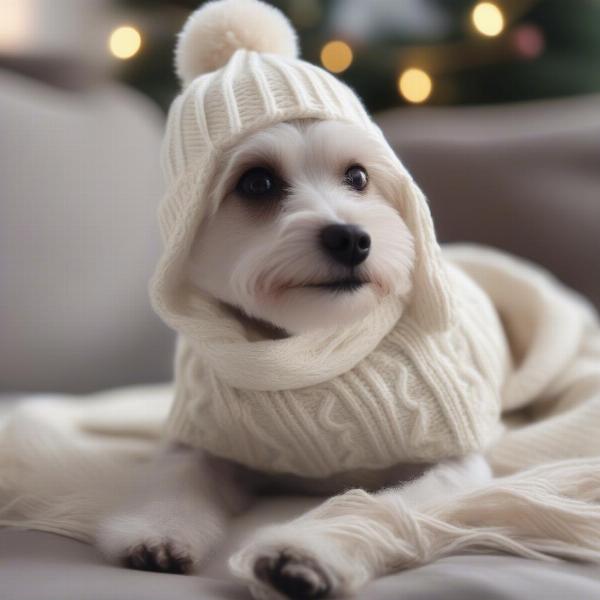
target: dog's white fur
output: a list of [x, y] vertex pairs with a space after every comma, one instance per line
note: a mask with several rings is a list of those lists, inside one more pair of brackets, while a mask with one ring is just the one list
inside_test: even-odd
[[[215, 195], [221, 203], [214, 217], [206, 220], [197, 237], [190, 263], [191, 279], [200, 290], [228, 304], [239, 308], [248, 316], [262, 320], [295, 334], [329, 325], [341, 326], [368, 314], [384, 295], [391, 293], [405, 298], [412, 287], [410, 275], [414, 259], [412, 236], [401, 218], [385, 199], [378, 181], [383, 182], [386, 174], [379, 172], [377, 144], [359, 128], [336, 122], [280, 124], [249, 137], [226, 156], [223, 174], [215, 189]], [[367, 231], [374, 242], [368, 258], [355, 272], [370, 283], [350, 294], [336, 294], [303, 286], [342, 278], [348, 274], [347, 268], [327, 259], [319, 246], [318, 234], [322, 227], [337, 223], [355, 224]], [[232, 189], [244, 171], [255, 165], [269, 165], [290, 185], [285, 200], [277, 207], [253, 206], [239, 198]], [[371, 179], [364, 193], [353, 191], [343, 184], [345, 169], [354, 164], [364, 165]]]
[[[378, 164], [379, 146], [355, 126], [334, 122], [283, 123], [250, 136], [225, 155], [219, 180], [214, 182], [213, 209], [198, 233], [189, 262], [189, 281], [201, 292], [233, 308], [255, 335], [291, 335], [326, 326], [343, 326], [367, 314], [389, 292], [407, 300], [412, 287], [411, 272], [415, 260], [412, 235], [385, 195], [388, 174]], [[484, 458], [472, 455], [464, 459], [450, 460], [428, 468], [423, 476], [407, 484], [408, 471], [401, 468], [393, 486], [371, 497], [361, 513], [365, 525], [350, 543], [335, 533], [330, 514], [344, 518], [345, 494], [332, 501], [325, 520], [317, 510], [300, 520], [258, 533], [254, 541], [235, 558], [233, 564], [249, 564], [256, 577], [288, 597], [308, 598], [347, 593], [391, 568], [384, 543], [377, 531], [387, 502], [400, 501], [416, 506], [483, 482], [491, 476]], [[143, 485], [133, 486], [122, 506], [99, 525], [97, 543], [111, 560], [125, 562], [134, 567], [161, 570], [191, 570], [198, 565], [226, 531], [228, 517], [245, 507], [261, 476], [240, 478], [240, 469], [188, 450], [179, 449], [157, 459]], [[352, 272], [367, 283], [354, 291], [338, 291], [304, 286], [346, 278], [350, 269], [331, 260], [319, 245], [319, 233], [324, 226], [337, 223], [358, 225], [370, 234], [372, 245], [368, 258]], [[286, 182], [285, 196], [273, 206], [249, 202], [236, 192], [236, 182], [245, 171], [254, 166], [268, 167]], [[370, 179], [365, 191], [351, 190], [344, 180], [344, 172], [355, 163], [364, 166]], [[347, 489], [349, 483], [362, 485], [360, 472], [336, 478], [337, 488]], [[369, 487], [389, 486], [389, 470], [380, 476], [369, 474]], [[320, 483], [294, 478], [294, 487], [312, 491], [322, 489]], [[284, 478], [274, 478], [277, 484], [290, 483]]]

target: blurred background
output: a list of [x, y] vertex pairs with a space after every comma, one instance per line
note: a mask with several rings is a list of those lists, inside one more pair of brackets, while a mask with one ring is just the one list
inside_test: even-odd
[[[470, 0], [273, 0], [289, 17], [299, 33], [303, 57], [338, 74], [358, 91], [370, 110], [379, 110], [409, 103], [443, 105], [490, 103], [562, 96], [600, 90], [600, 2], [596, 0], [500, 0], [493, 2]], [[199, 5], [199, 0], [1, 0], [0, 50], [6, 59], [27, 59], [33, 69], [34, 61], [53, 57], [64, 66], [47, 77], [67, 80], [66, 63], [86, 64], [89, 69], [107, 72], [146, 93], [166, 109], [177, 90], [171, 60], [175, 37], [190, 12]]]
[[[121, 384], [164, 380], [170, 377], [172, 337], [150, 310], [145, 287], [160, 248], [154, 214], [163, 189], [158, 156], [165, 111], [179, 88], [171, 67], [175, 36], [199, 0], [0, 0], [0, 391], [88, 391]], [[288, 15], [299, 33], [303, 57], [337, 74], [355, 89], [380, 122], [392, 144], [428, 194], [441, 240], [485, 242], [538, 261], [600, 305], [600, 94], [600, 0], [272, 0]]]
[[[467, 0], [275, 0], [275, 4], [289, 16], [299, 33], [304, 58], [337, 73], [358, 91], [370, 110], [379, 110], [408, 103], [451, 104], [485, 103], [551, 97], [600, 90], [600, 2], [593, 0], [505, 0], [496, 3]], [[175, 89], [170, 58], [174, 34], [197, 1], [123, 0], [118, 6], [129, 11], [129, 21], [141, 34], [141, 46], [120, 72], [122, 78], [167, 105]]]

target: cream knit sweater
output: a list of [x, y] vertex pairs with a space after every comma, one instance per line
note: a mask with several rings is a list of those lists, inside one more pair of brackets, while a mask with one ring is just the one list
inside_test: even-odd
[[[443, 332], [426, 335], [411, 316], [402, 316], [397, 302], [390, 298], [374, 313], [350, 329], [272, 341], [250, 342], [241, 331], [236, 341], [213, 340], [196, 351], [193, 341], [182, 335], [178, 347], [175, 403], [166, 429], [169, 437], [262, 471], [290, 473], [307, 477], [320, 477], [360, 468], [378, 469], [401, 463], [430, 462], [486, 449], [498, 436], [502, 385], [509, 370], [509, 357], [505, 337], [495, 311], [486, 295], [462, 271], [452, 268], [450, 280], [456, 303], [455, 325]], [[215, 308], [207, 317], [213, 330], [221, 323], [224, 332], [232, 325], [230, 317]]]

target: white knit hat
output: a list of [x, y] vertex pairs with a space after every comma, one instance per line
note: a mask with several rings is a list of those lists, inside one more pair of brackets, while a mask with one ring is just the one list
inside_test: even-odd
[[182, 272], [195, 235], [202, 221], [216, 206], [209, 204], [220, 200], [210, 197], [211, 184], [215, 178], [222, 154], [250, 134], [281, 122], [300, 119], [336, 120], [354, 123], [379, 139], [387, 154], [388, 172], [397, 173], [394, 191], [389, 201], [394, 203], [414, 236], [416, 255], [412, 300], [408, 309], [427, 331], [445, 330], [451, 322], [452, 303], [428, 207], [423, 195], [385, 141], [380, 130], [371, 120], [358, 98], [350, 88], [322, 69], [297, 58], [296, 36], [289, 22], [277, 9], [258, 0], [218, 0], [205, 4], [190, 17], [179, 38], [176, 54], [176, 67], [183, 84], [182, 93], [174, 100], [169, 113], [163, 150], [163, 163], [168, 189], [160, 210], [160, 221], [165, 247], [152, 283], [152, 298], [156, 310], [171, 327], [187, 336], [198, 335], [196, 342], [202, 345], [203, 331], [195, 326], [190, 302], [198, 303], [200, 299], [186, 297], [183, 288]]

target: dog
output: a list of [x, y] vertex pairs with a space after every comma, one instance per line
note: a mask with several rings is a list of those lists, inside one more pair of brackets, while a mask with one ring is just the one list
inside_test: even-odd
[[[391, 184], [379, 142], [351, 123], [306, 119], [279, 123], [249, 136], [225, 153], [211, 193], [218, 208], [200, 225], [185, 270], [191, 289], [216, 301], [237, 318], [255, 340], [288, 338], [326, 327], [342, 328], [365, 317], [391, 293], [406, 303], [412, 292], [415, 251], [412, 233], [389, 199]], [[131, 488], [119, 509], [105, 518], [98, 527], [97, 544], [109, 560], [138, 569], [177, 573], [193, 572], [226, 534], [229, 520], [247, 508], [258, 495], [276, 490], [333, 496], [325, 505], [293, 522], [261, 530], [233, 560], [249, 565], [257, 581], [286, 598], [322, 598], [343, 595], [390, 569], [385, 552], [386, 506], [401, 503], [417, 507], [487, 482], [491, 476], [486, 460], [479, 453], [432, 464], [400, 464], [380, 469], [345, 472], [326, 479], [261, 473], [201, 451], [181, 446], [166, 448]], [[336, 519], [357, 519], [369, 524], [350, 538], [337, 536]], [[358, 492], [341, 493], [354, 486], [376, 492], [366, 502]]]

